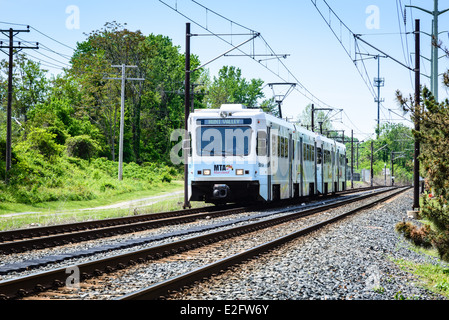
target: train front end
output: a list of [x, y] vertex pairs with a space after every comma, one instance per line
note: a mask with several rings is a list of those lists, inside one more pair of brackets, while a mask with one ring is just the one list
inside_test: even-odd
[[259, 200], [259, 190], [258, 167], [256, 152], [256, 135], [257, 119], [263, 112], [258, 109], [248, 109], [242, 105], [222, 105], [220, 109], [207, 109], [197, 110], [189, 116], [189, 133], [191, 141], [191, 151], [188, 164], [188, 175], [189, 197], [190, 201], [203, 201], [216, 204], [238, 202], [247, 202]]

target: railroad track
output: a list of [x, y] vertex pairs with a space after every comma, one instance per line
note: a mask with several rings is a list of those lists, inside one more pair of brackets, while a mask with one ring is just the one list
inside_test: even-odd
[[[79, 264], [73, 267], [78, 273], [81, 281], [85, 281], [91, 278], [128, 268], [139, 263], [150, 262], [167, 257], [180, 254], [189, 250], [198, 248], [249, 232], [253, 232], [262, 229], [267, 228], [308, 215], [325, 210], [338, 207], [362, 199], [366, 199], [374, 194], [370, 193], [365, 195], [315, 208], [299, 211], [289, 212], [282, 216], [259, 221], [236, 227], [192, 237], [182, 240], [110, 257]], [[16, 299], [40, 292], [65, 286], [69, 275], [67, 271], [71, 268], [61, 268], [39, 273], [11, 280], [0, 282], [0, 298], [7, 299]], [[173, 288], [185, 285], [198, 276], [215, 272], [217, 268], [221, 270], [226, 267], [239, 261], [240, 257], [244, 259], [258, 252], [266, 251], [270, 245], [258, 246], [246, 253], [238, 254], [234, 258], [224, 259], [223, 264], [213, 263], [204, 270], [191, 272], [187, 275], [177, 277], [171, 281], [152, 286], [152, 289], [142, 290], [137, 293], [123, 297], [123, 299], [140, 299], [157, 298]], [[392, 189], [380, 190], [376, 195], [390, 191]], [[294, 236], [285, 236], [283, 242]], [[292, 209], [284, 209], [285, 213]], [[398, 194], [394, 192], [390, 197]], [[399, 192], [405, 191], [401, 189]]]
[[[65, 245], [71, 243], [75, 243], [113, 236], [121, 234], [130, 233], [170, 225], [190, 222], [207, 217], [216, 217], [244, 212], [246, 210], [259, 210], [263, 207], [260, 205], [241, 206], [235, 205], [229, 205], [225, 207], [221, 206], [216, 207], [212, 206], [199, 208], [149, 214], [136, 215], [132, 216], [74, 223], [13, 230], [0, 232], [0, 254], [16, 253]], [[283, 206], [296, 203], [299, 200], [289, 200], [268, 205], [264, 204], [263, 208], [272, 208], [276, 206]], [[361, 188], [343, 191], [336, 194], [338, 196], [368, 190], [373, 190], [370, 188]], [[300, 201], [308, 201], [336, 197], [333, 195], [304, 198]]]
[[253, 259], [258, 256], [269, 252], [286, 243], [336, 222], [350, 215], [372, 207], [393, 197], [411, 188], [407, 187], [363, 205], [355, 209], [347, 211], [343, 213], [280, 237], [235, 254], [185, 273], [172, 278], [117, 298], [116, 300], [151, 300], [164, 298], [170, 294], [186, 288], [194, 283], [211, 277], [224, 272], [229, 268], [249, 260]]

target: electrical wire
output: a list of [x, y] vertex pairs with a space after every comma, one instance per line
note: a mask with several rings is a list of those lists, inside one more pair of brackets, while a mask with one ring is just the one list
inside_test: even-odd
[[[233, 25], [239, 26], [252, 33], [257, 34], [264, 44], [266, 49], [271, 52], [272, 56], [277, 58], [278, 65], [283, 67], [287, 72], [288, 76], [290, 76], [296, 81], [297, 85], [293, 88], [309, 100], [320, 105], [326, 106], [330, 108], [337, 109], [324, 102], [317, 97], [301, 83], [298, 79], [289, 69], [275, 52], [272, 48], [259, 32], [255, 31], [252, 29], [244, 26], [232, 20], [227, 18], [220, 14], [206, 7], [195, 0], [191, 0], [192, 2], [206, 10], [207, 13], [210, 12], [227, 21]], [[223, 38], [223, 37], [209, 29], [208, 26], [204, 26], [180, 11], [177, 7], [173, 7], [162, 0], [158, 0], [162, 3], [199, 27], [205, 30], [211, 34], [219, 39], [235, 48], [235, 46], [229, 41]], [[235, 49], [239, 51], [244, 55], [252, 59], [258, 63], [270, 72], [275, 75], [280, 79], [288, 83], [288, 79], [283, 78], [279, 73], [271, 69], [266, 65], [262, 64], [261, 61], [256, 60], [254, 54], [249, 54], [243, 51], [239, 48]], [[302, 88], [306, 92], [302, 92], [298, 87]], [[254, 52], [254, 45], [253, 50]]]

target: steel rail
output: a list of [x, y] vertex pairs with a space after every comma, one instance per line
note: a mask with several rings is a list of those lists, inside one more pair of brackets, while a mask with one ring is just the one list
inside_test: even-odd
[[[146, 214], [140, 214], [132, 216], [124, 217], [102, 219], [96, 220], [54, 225], [29, 228], [24, 228], [4, 231], [0, 231], [0, 242], [10, 241], [36, 237], [52, 235], [62, 233], [73, 232], [90, 229], [108, 227], [125, 224], [172, 217], [204, 212], [212, 212], [237, 207], [237, 205], [228, 205], [226, 206], [208, 206], [197, 208], [179, 210]], [[369, 190], [370, 187], [365, 188], [360, 188], [337, 192], [336, 194], [345, 194], [349, 192], [355, 192]]]
[[10, 241], [57, 234], [62, 233], [73, 232], [90, 229], [109, 227], [117, 225], [139, 222], [183, 215], [202, 212], [222, 210], [222, 208], [210, 206], [192, 209], [163, 212], [130, 216], [126, 217], [110, 218], [91, 221], [86, 221], [71, 223], [47, 226], [9, 230], [0, 232], [0, 241]]
[[210, 216], [216, 217], [226, 215], [234, 214], [243, 212], [249, 208], [245, 207], [238, 207], [238, 208], [215, 211], [210, 211], [166, 218], [162, 218], [146, 221], [107, 227], [76, 232], [72, 232], [44, 237], [13, 241], [11, 242], [0, 243], [0, 253], [16, 253], [36, 249], [47, 248], [71, 243], [75, 243], [85, 241], [127, 233], [135, 232], [171, 225], [190, 222]]
[[191, 285], [197, 281], [202, 280], [223, 272], [229, 268], [268, 252], [280, 246], [297, 238], [308, 234], [330, 224], [338, 221], [348, 216], [363, 210], [370, 208], [395, 196], [411, 188], [407, 187], [387, 196], [334, 217], [273, 240], [220, 260], [186, 273], [123, 296], [114, 300], [151, 300], [163, 298], [170, 294], [171, 291], [176, 291]]
[[[16, 253], [80, 242], [127, 233], [135, 232], [163, 226], [189, 222], [204, 218], [209, 215], [215, 217], [239, 213], [245, 210], [257, 210], [263, 207], [260, 205], [253, 205], [240, 207], [236, 205], [230, 205], [225, 207], [221, 206], [217, 207], [207, 207], [150, 214], [118, 218], [114, 218], [69, 224], [65, 224], [27, 229], [22, 229], [0, 232], [0, 254]], [[272, 207], [296, 203], [298, 199], [293, 200], [288, 199], [274, 204], [264, 205], [263, 208]], [[361, 192], [370, 188], [359, 188], [340, 192], [336, 195], [343, 195], [348, 193]], [[325, 196], [308, 198], [314, 200], [326, 197]], [[302, 198], [301, 201], [307, 198]]]
[[73, 267], [77, 268], [82, 280], [117, 270], [123, 269], [134, 264], [157, 259], [182, 252], [243, 234], [265, 228], [304, 216], [334, 208], [390, 191], [398, 188], [392, 188], [375, 193], [371, 193], [326, 205], [300, 211], [296, 211], [287, 215], [280, 217], [252, 223], [241, 226], [197, 236], [166, 244], [151, 247], [124, 254], [115, 255], [110, 257], [63, 268], [59, 268], [51, 271], [38, 273], [10, 280], [0, 282], [0, 299], [15, 299], [32, 294], [34, 292], [44, 291], [53, 288], [63, 286], [68, 277], [67, 270], [72, 270]]

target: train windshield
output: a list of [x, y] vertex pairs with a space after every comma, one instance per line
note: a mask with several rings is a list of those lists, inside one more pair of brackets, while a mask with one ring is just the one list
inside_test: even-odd
[[251, 149], [251, 128], [246, 126], [230, 127], [216, 127], [202, 126], [197, 128], [197, 154], [200, 156], [248, 156]]

